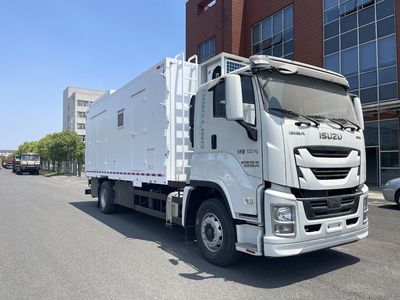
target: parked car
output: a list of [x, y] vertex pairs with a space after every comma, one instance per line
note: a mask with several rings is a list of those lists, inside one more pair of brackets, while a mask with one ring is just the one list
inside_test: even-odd
[[390, 201], [395, 201], [397, 204], [397, 206], [400, 210], [400, 178], [397, 178], [390, 180], [384, 185], [383, 190], [383, 195], [385, 200]]

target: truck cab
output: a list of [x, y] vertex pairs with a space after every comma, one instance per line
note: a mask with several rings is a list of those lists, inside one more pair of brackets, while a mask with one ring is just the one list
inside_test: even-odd
[[[360, 99], [348, 93], [349, 84], [342, 75], [310, 65], [269, 56], [252, 56], [247, 66], [201, 85], [191, 104], [190, 134], [193, 150], [191, 163], [190, 186], [186, 187], [187, 203], [183, 206], [194, 207], [201, 196], [197, 191], [213, 190], [213, 201], [220, 201], [227, 210], [232, 221], [235, 235], [233, 245], [227, 247], [251, 254], [273, 257], [294, 255], [360, 240], [368, 235], [366, 170], [362, 112]], [[224, 235], [220, 228], [227, 230], [217, 209], [210, 206], [194, 218], [184, 217], [183, 223], [192, 223], [196, 228], [196, 235], [203, 253], [209, 260], [218, 264], [224, 264], [230, 252], [222, 251]]]
[[31, 174], [38, 175], [40, 170], [40, 158], [39, 154], [35, 153], [22, 153], [20, 159], [19, 163], [15, 165], [15, 170], [16, 174], [21, 175], [26, 172], [30, 173]]

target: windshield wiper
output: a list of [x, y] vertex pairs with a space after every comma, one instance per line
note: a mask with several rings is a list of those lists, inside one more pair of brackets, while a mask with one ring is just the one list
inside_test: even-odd
[[[269, 110], [280, 112], [284, 114], [292, 115], [293, 116], [297, 117], [301, 117], [309, 121], [310, 121], [315, 124], [316, 128], [317, 127], [321, 124], [320, 123], [311, 117], [298, 113], [293, 111], [280, 108], [269, 108]], [[311, 125], [310, 123], [301, 123]]]
[[342, 130], [346, 128], [343, 124], [344, 123], [341, 123], [333, 119], [323, 115], [307, 115], [310, 117], [321, 119], [325, 119], [331, 121], [331, 122], [336, 124], [340, 126], [340, 130], [341, 128]]
[[[358, 131], [362, 128], [359, 125], [353, 122], [348, 119], [344, 118], [335, 118], [334, 120], [339, 122], [343, 122], [342, 123], [345, 129], [347, 128], [349, 129], [353, 129]], [[343, 124], [350, 124], [354, 126], [346, 126]]]

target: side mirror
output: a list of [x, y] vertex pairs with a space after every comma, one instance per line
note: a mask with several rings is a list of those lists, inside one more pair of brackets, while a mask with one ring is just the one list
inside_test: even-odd
[[226, 116], [227, 120], [236, 121], [243, 120], [244, 117], [243, 112], [243, 104], [242, 89], [240, 76], [235, 74], [228, 74], [225, 78], [225, 85], [226, 107]]
[[354, 106], [357, 119], [362, 130], [364, 130], [364, 121], [362, 109], [361, 101], [359, 97], [353, 97], [353, 104]]

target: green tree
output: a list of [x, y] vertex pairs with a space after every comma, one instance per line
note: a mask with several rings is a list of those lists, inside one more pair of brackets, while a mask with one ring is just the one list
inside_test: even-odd
[[19, 146], [17, 150], [13, 153], [13, 156], [19, 156], [23, 153], [38, 153], [38, 141], [33, 141], [29, 142], [25, 142]]
[[57, 162], [57, 171], [61, 172], [61, 164], [66, 161], [78, 163], [79, 176], [80, 174], [81, 166], [84, 161], [85, 145], [81, 138], [76, 132], [68, 131], [64, 131], [47, 135], [38, 141], [29, 142], [25, 142], [18, 147], [14, 154], [16, 156], [26, 152], [31, 152], [38, 153], [41, 158], [42, 164], [46, 162], [53, 162], [53, 171]]
[[53, 166], [54, 166], [54, 162], [50, 156], [49, 151], [49, 146], [53, 137], [53, 134], [49, 134], [47, 135], [38, 141], [38, 152], [41, 158], [42, 164], [44, 165], [48, 165], [49, 162], [53, 162]]
[[84, 157], [84, 143], [76, 132], [68, 131], [62, 131], [64, 132], [54, 133], [48, 141], [48, 149], [49, 157], [54, 161], [58, 163], [58, 171], [60, 171], [61, 163], [64, 161], [75, 161], [79, 164], [83, 163]]

